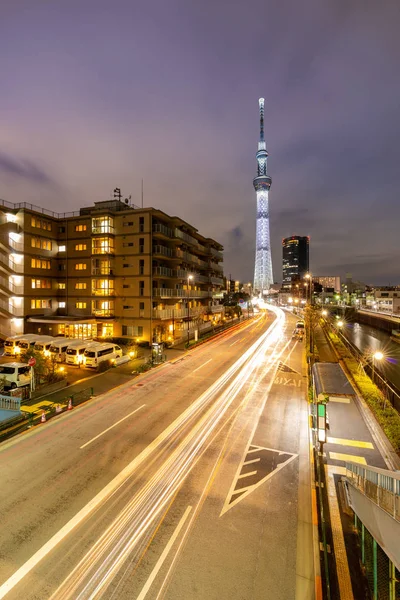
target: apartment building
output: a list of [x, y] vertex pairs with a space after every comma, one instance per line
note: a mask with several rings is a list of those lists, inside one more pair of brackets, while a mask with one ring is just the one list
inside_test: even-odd
[[224, 311], [218, 300], [223, 284], [223, 247], [216, 241], [200, 234], [196, 228], [177, 217], [172, 217], [157, 209], [138, 207], [116, 199], [95, 203], [76, 212], [60, 214], [25, 203], [15, 204], [0, 200], [0, 333], [2, 337], [26, 332], [65, 336], [73, 338], [110, 337], [129, 337], [141, 341], [177, 339], [206, 320], [219, 321]]

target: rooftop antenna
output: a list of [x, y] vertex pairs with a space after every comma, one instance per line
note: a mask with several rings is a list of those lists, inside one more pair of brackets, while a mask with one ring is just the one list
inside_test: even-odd
[[122, 197], [121, 189], [119, 188], [115, 188], [113, 193], [114, 199], [118, 199], [120, 202]]
[[143, 179], [142, 177], [141, 184], [141, 206], [143, 209], [143, 204], [144, 190], [144, 186]]

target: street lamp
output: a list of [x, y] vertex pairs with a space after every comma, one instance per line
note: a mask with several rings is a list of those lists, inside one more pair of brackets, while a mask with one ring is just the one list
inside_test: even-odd
[[327, 310], [323, 309], [325, 310], [322, 310], [322, 316], [326, 317], [328, 313]]
[[375, 360], [380, 361], [385, 357], [381, 351], [376, 351], [372, 356], [372, 380], [374, 383], [375, 371]]
[[343, 327], [344, 324], [342, 320], [339, 320], [337, 323], [337, 325], [339, 328]]
[[309, 286], [310, 287], [306, 290], [307, 292], [309, 288], [310, 299], [310, 306], [312, 303], [312, 275], [309, 273], [305, 274], [305, 276], [308, 281], [309, 279]]
[[189, 348], [189, 342], [190, 336], [189, 329], [190, 313], [189, 300], [190, 296], [189, 291], [190, 280], [194, 279], [193, 278], [193, 275], [188, 275], [187, 280], [187, 314], [188, 312], [187, 321], [187, 345]]

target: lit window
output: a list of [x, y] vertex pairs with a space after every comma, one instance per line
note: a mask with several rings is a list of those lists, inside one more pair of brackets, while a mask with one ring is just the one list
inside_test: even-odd
[[83, 251], [87, 249], [87, 245], [85, 244], [76, 244], [75, 246], [75, 250], [78, 251]]
[[62, 290], [65, 289], [66, 289], [66, 284], [61, 282], [59, 283], [58, 284], [58, 288]]
[[81, 224], [79, 225], [75, 225], [75, 231], [78, 232], [86, 231], [87, 229], [87, 225], [85, 224]]
[[60, 303], [59, 301], [59, 308], [64, 308], [66, 307], [66, 303], [65, 301], [61, 301]]
[[84, 289], [88, 288], [87, 287], [87, 286], [86, 282], [80, 282], [75, 284], [75, 289], [79, 290]]
[[78, 309], [86, 309], [87, 305], [87, 303], [85, 302], [76, 302], [75, 307]]
[[59, 252], [65, 252], [66, 250], [66, 246], [64, 245], [60, 245], [59, 248]]
[[87, 264], [85, 263], [76, 263], [75, 266], [75, 270], [86, 270], [87, 268]]

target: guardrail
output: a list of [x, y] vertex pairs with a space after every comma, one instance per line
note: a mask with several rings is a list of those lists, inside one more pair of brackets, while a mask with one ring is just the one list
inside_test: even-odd
[[369, 467], [354, 463], [346, 462], [346, 476], [349, 481], [353, 485], [361, 492], [400, 523], [400, 472], [392, 472], [387, 470], [374, 467]]

